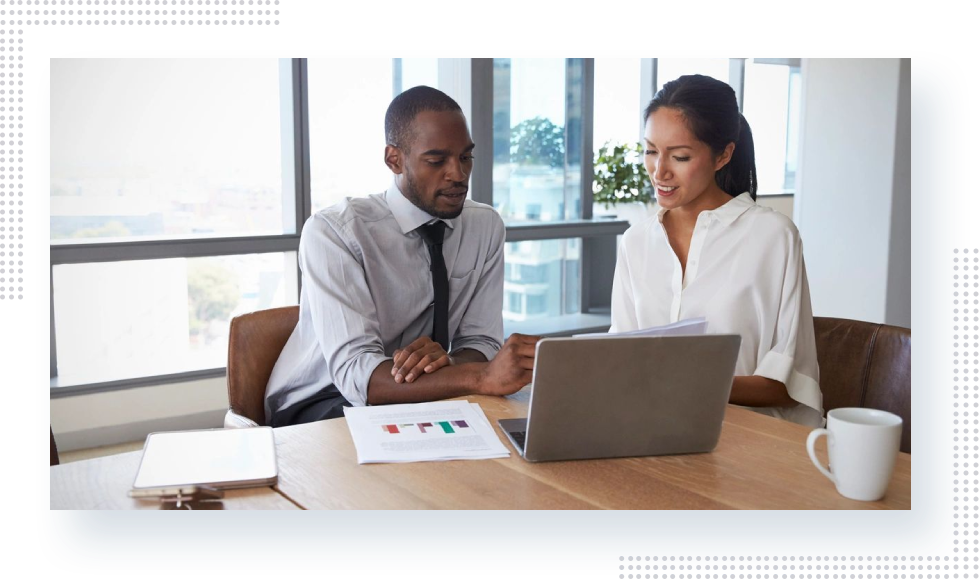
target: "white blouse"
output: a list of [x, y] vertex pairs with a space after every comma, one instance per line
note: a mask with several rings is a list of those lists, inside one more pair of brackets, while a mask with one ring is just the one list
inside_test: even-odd
[[789, 396], [799, 403], [793, 407], [750, 408], [759, 412], [816, 428], [824, 425], [810, 296], [800, 236], [791, 220], [769, 208], [757, 205], [746, 192], [713, 211], [703, 211], [698, 217], [690, 245], [685, 274], [669, 242], [662, 223], [666, 209], [627, 230], [620, 241], [612, 294], [612, 333], [667, 324], [694, 317], [707, 317], [710, 332], [739, 334], [743, 338], [734, 375], [758, 375], [785, 383]]

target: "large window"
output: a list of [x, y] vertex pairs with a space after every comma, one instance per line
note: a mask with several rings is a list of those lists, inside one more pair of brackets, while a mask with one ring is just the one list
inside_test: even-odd
[[283, 171], [282, 114], [292, 115], [287, 97], [292, 86], [281, 86], [279, 60], [238, 60], [54, 59], [51, 64], [51, 232], [52, 244], [85, 242], [294, 234], [294, 185]]
[[362, 196], [386, 190], [392, 178], [383, 163], [383, 115], [393, 95], [420, 84], [440, 87], [458, 100], [468, 114], [478, 158], [471, 181], [471, 197], [498, 209], [507, 224], [503, 316], [506, 331], [553, 334], [607, 328], [616, 239], [629, 223], [609, 218], [593, 219], [592, 164], [596, 150], [606, 142], [637, 142], [641, 135], [641, 111], [657, 87], [670, 78], [695, 71], [730, 82], [754, 130], [762, 194], [793, 191], [801, 78], [797, 59], [662, 60], [632, 59], [117, 59], [55, 59], [51, 66], [51, 232], [52, 394], [66, 394], [223, 374], [229, 321], [236, 314], [298, 302], [300, 281], [296, 259], [301, 227], [310, 214], [347, 196]]
[[295, 252], [298, 246], [297, 208], [302, 208], [302, 185], [296, 176], [295, 104], [298, 61], [270, 59], [53, 59], [51, 66], [51, 138], [52, 385], [77, 386], [209, 370], [221, 373], [226, 359], [229, 318], [246, 311], [296, 303], [298, 297]]
[[581, 128], [582, 59], [493, 59], [493, 204], [506, 221], [554, 221], [580, 218], [581, 166], [580, 136]]
[[382, 161], [384, 113], [393, 95], [416, 84], [438, 85], [438, 59], [225, 59], [219, 60], [65, 59], [52, 61], [51, 241], [52, 245], [52, 385], [67, 394], [87, 385], [114, 385], [222, 373], [226, 359], [229, 321], [240, 313], [297, 303], [299, 282], [296, 254], [302, 224], [310, 213], [348, 196], [362, 196], [386, 190], [390, 177]]
[[586, 136], [591, 124], [591, 98], [594, 90], [593, 61], [584, 59], [493, 59], [491, 69], [484, 72], [485, 86], [493, 88], [472, 98], [491, 102], [493, 163], [490, 193], [482, 201], [490, 201], [509, 226], [508, 243], [505, 247], [506, 274], [503, 321], [511, 328], [535, 333], [534, 322], [569, 320], [570, 316], [602, 310], [601, 291], [593, 296], [598, 302], [583, 301], [583, 284], [583, 272], [589, 268], [587, 261], [583, 265], [583, 244], [595, 249], [593, 241], [581, 237], [612, 236], [626, 227], [621, 222], [610, 231], [597, 234], [584, 209], [591, 209], [591, 143]]
[[387, 190], [391, 179], [383, 160], [384, 116], [392, 98], [404, 90], [419, 85], [438, 86], [438, 59], [334, 59], [308, 59], [310, 158], [312, 212], [334, 204], [346, 197], [360, 197]]

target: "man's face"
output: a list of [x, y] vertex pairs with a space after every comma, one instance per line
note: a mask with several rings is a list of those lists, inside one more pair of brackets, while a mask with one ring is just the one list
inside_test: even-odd
[[468, 191], [468, 184], [472, 169], [474, 144], [468, 130], [464, 115], [460, 112], [441, 112], [428, 111], [417, 114], [412, 123], [407, 151], [389, 146], [386, 152], [386, 162], [395, 174], [398, 185], [405, 197], [418, 207], [433, 216], [445, 219], [455, 218], [461, 214]]

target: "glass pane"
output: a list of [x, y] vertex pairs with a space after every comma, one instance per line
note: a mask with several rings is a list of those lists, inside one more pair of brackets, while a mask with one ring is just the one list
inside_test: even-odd
[[657, 62], [657, 90], [667, 82], [675, 79], [682, 75], [699, 74], [705, 75], [724, 82], [729, 83], [730, 74], [729, 65], [729, 59], [694, 59], [660, 58]]
[[787, 134], [789, 116], [790, 68], [784, 65], [764, 64], [757, 64], [749, 61], [745, 64], [744, 93], [744, 115], [751, 126], [755, 149], [756, 167], [758, 172], [759, 194], [779, 194], [785, 190]]
[[419, 85], [438, 86], [438, 59], [308, 59], [308, 76], [311, 194], [313, 212], [332, 205], [347, 197], [361, 197], [385, 191], [393, 178], [383, 161], [385, 143], [384, 116], [393, 96], [408, 88]]
[[580, 218], [581, 129], [582, 59], [494, 59], [494, 113], [493, 190], [494, 205], [506, 221], [548, 221]]
[[265, 59], [52, 59], [51, 66], [51, 238], [54, 243], [173, 238], [193, 238], [294, 233], [294, 187], [291, 167], [283, 173], [283, 159], [291, 164], [292, 138], [291, 78], [288, 60]]
[[641, 119], [642, 111], [646, 104], [640, 102], [640, 89], [641, 58], [595, 58], [595, 67], [593, 150], [597, 153], [600, 147], [609, 142], [620, 144], [638, 142], [641, 138]]
[[[593, 150], [595, 158], [596, 181], [592, 187], [597, 199], [601, 200], [601, 191], [605, 186], [601, 177], [608, 167], [597, 163], [602, 146], [608, 145], [607, 155], [615, 146], [639, 144], [642, 134], [642, 111], [646, 104], [640, 102], [641, 86], [641, 59], [607, 58], [596, 58], [595, 63], [595, 97]], [[596, 217], [611, 216], [628, 219], [625, 215], [632, 211], [627, 205], [608, 205], [600, 201], [593, 204], [592, 215]], [[641, 163], [642, 157], [637, 153], [627, 156], [630, 161]], [[644, 169], [640, 174], [642, 180], [647, 180]]]
[[439, 73], [438, 75], [438, 58], [400, 58], [395, 60], [396, 68], [400, 66], [400, 84], [394, 89], [399, 93], [409, 88], [422, 85], [438, 88]]
[[228, 327], [231, 318], [239, 314], [298, 302], [296, 253], [279, 253], [119, 262], [55, 265], [53, 271], [54, 300], [59, 382], [66, 385], [149, 376], [226, 366]]
[[580, 312], [581, 266], [581, 238], [550, 240], [513, 242], [505, 244], [504, 320], [518, 321], [572, 314]]
[[800, 67], [791, 67], [789, 79], [789, 104], [787, 134], [785, 180], [784, 189], [794, 191], [796, 187], [796, 175], [798, 163], [798, 153], [800, 138], [801, 100], [802, 90], [801, 71]]

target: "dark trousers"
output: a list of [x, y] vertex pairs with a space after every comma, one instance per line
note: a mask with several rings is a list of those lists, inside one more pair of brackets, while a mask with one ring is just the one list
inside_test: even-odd
[[352, 406], [338, 391], [335, 386], [331, 385], [307, 399], [296, 403], [284, 409], [272, 412], [271, 423], [272, 427], [278, 427], [308, 423], [328, 419], [343, 417], [343, 408]]

